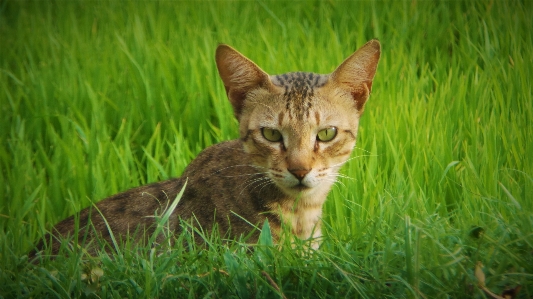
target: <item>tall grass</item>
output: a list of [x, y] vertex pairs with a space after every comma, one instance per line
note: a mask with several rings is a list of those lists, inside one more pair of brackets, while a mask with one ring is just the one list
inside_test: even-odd
[[[504, 289], [521, 285], [520, 298], [533, 297], [533, 104], [532, 100], [533, 4], [529, 1], [354, 1], [282, 1], [152, 1], [148, 2], [128, 1], [5, 1], [0, 3], [0, 297], [228, 297], [273, 296], [327, 298], [334, 297], [418, 297], [433, 298], [484, 297], [473, 271], [477, 261], [484, 263], [487, 287], [499, 294]], [[320, 251], [310, 252], [301, 244], [285, 245], [279, 250], [272, 250], [267, 228], [263, 232], [261, 245], [251, 253], [240, 241], [224, 243], [214, 234], [207, 248], [175, 246], [165, 252], [130, 246], [114, 256], [104, 254], [96, 259], [76, 253], [33, 266], [25, 256], [42, 233], [61, 219], [109, 195], [139, 185], [177, 176], [198, 152], [210, 144], [237, 137], [237, 126], [214, 63], [214, 49], [221, 42], [234, 46], [272, 75], [297, 70], [329, 73], [354, 50], [372, 37], [381, 39], [383, 52], [370, 100], [366, 106], [352, 160], [343, 168], [344, 177], [334, 188], [324, 209], [325, 237]], [[192, 238], [187, 232], [178, 238]]]

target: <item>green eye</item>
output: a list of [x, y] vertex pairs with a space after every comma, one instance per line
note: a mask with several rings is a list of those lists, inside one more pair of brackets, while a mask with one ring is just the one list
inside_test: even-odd
[[265, 139], [272, 142], [277, 142], [281, 141], [282, 137], [281, 133], [277, 130], [268, 128], [262, 128], [262, 133]]
[[330, 141], [335, 137], [337, 133], [337, 129], [335, 127], [331, 127], [322, 130], [318, 132], [317, 137], [318, 140], [324, 142]]

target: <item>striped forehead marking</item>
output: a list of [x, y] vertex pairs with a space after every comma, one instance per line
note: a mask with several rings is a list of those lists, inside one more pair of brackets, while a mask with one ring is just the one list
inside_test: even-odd
[[273, 84], [284, 88], [284, 98], [286, 102], [286, 108], [288, 111], [290, 117], [296, 117], [302, 121], [305, 117], [309, 117], [309, 111], [312, 106], [311, 100], [314, 95], [314, 89], [323, 86], [328, 81], [328, 76], [313, 73], [299, 72], [295, 72], [293, 73], [289, 73], [273, 76], [271, 78]]

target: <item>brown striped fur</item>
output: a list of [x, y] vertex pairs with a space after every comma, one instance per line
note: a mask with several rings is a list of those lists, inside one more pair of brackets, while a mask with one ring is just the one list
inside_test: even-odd
[[[332, 73], [327, 75], [299, 72], [270, 76], [251, 61], [227, 45], [220, 45], [216, 52], [216, 63], [228, 96], [240, 125], [240, 139], [221, 143], [205, 149], [186, 169], [181, 177], [136, 188], [110, 197], [95, 205], [101, 213], [89, 208], [82, 210], [77, 217], [82, 228], [91, 222], [94, 227], [89, 235], [90, 240], [95, 232], [110, 241], [109, 227], [116, 237], [124, 236], [136, 229], [153, 231], [155, 215], [162, 215], [188, 179], [184, 195], [169, 220], [168, 227], [176, 233], [180, 232], [179, 218], [189, 220], [193, 218], [208, 232], [215, 223], [223, 235], [236, 236], [250, 233], [255, 225], [260, 226], [267, 218], [277, 237], [283, 221], [288, 224], [295, 236], [303, 239], [321, 237], [320, 222], [323, 205], [340, 168], [348, 159], [355, 144], [360, 117], [371, 90], [372, 82], [380, 55], [380, 43], [373, 39], [348, 58]], [[72, 236], [75, 225], [75, 217], [70, 217], [59, 223], [51, 230], [55, 237]], [[320, 141], [317, 136], [319, 130], [335, 127], [338, 134], [330, 141]], [[267, 140], [262, 133], [263, 128], [275, 129], [281, 133], [281, 140], [274, 142]], [[57, 253], [59, 246], [58, 238], [52, 238], [52, 252]], [[44, 247], [41, 241], [38, 249]], [[107, 225], [101, 215], [107, 220]]]

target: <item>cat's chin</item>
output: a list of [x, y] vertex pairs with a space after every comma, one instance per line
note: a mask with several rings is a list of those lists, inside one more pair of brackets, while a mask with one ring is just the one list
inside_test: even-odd
[[291, 189], [297, 192], [303, 192], [312, 190], [314, 188], [301, 184], [299, 184], [295, 186], [290, 188]]
[[298, 197], [311, 193], [315, 188], [307, 186], [303, 184], [296, 184], [298, 185], [290, 186], [291, 187], [285, 186], [281, 187], [282, 191], [287, 195], [293, 197]]

